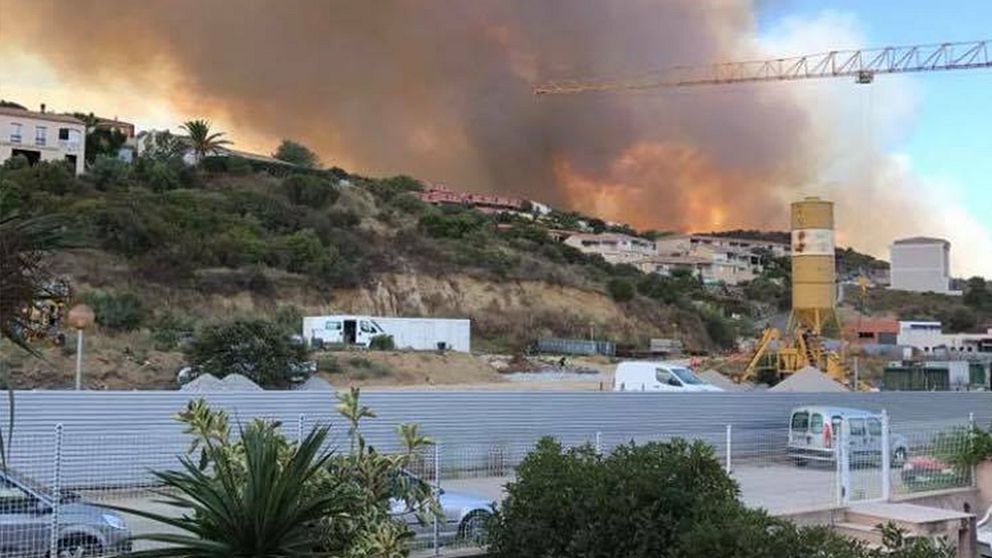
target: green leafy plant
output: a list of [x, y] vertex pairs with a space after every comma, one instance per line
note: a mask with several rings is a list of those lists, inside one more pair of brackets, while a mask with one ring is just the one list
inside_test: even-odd
[[204, 328], [198, 333], [186, 351], [187, 360], [202, 371], [220, 377], [233, 373], [239, 373], [266, 387], [281, 387], [287, 385], [292, 377], [304, 369], [308, 356], [306, 345], [292, 341], [277, 324], [262, 320], [236, 320], [232, 322], [211, 325]]
[[288, 139], [284, 139], [273, 154], [274, 158], [306, 168], [315, 168], [319, 166], [319, 158], [314, 152], [302, 144]]
[[282, 188], [289, 200], [294, 204], [306, 206], [316, 209], [321, 209], [333, 204], [340, 198], [340, 191], [328, 179], [308, 174], [293, 174], [282, 181]]
[[408, 554], [412, 534], [406, 522], [394, 515], [391, 503], [402, 502], [406, 513], [414, 514], [426, 523], [439, 510], [430, 485], [406, 473], [409, 467], [432, 442], [413, 425], [402, 425], [396, 429], [404, 451], [389, 456], [371, 449], [360, 432], [360, 423], [376, 415], [361, 403], [358, 389], [339, 395], [338, 413], [348, 422], [351, 451], [347, 454], [327, 452], [327, 428], [316, 428], [300, 442], [291, 442], [280, 434], [280, 423], [255, 420], [233, 435], [229, 417], [225, 412], [212, 409], [202, 400], [191, 401], [177, 417], [192, 440], [179, 472], [155, 473], [164, 485], [162, 502], [184, 512], [181, 518], [124, 509], [181, 531], [183, 535], [153, 535], [140, 538], [167, 544], [169, 548], [135, 553], [140, 558], [188, 557], [203, 558], [238, 556], [257, 558], [286, 558], [298, 556], [331, 556], [345, 558], [400, 557]]
[[607, 283], [607, 290], [614, 301], [621, 302], [627, 302], [633, 299], [635, 295], [635, 290], [633, 285], [628, 281], [624, 279], [614, 278]]
[[81, 299], [93, 309], [97, 324], [110, 330], [125, 331], [131, 331], [141, 326], [146, 314], [143, 301], [138, 295], [129, 292], [117, 293], [101, 290], [96, 290], [82, 295]]
[[396, 347], [394, 339], [392, 335], [384, 334], [374, 336], [370, 339], [369, 346], [370, 350], [388, 351], [395, 350]]

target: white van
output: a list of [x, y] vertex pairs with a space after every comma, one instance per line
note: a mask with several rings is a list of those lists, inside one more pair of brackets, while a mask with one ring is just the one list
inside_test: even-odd
[[[882, 446], [882, 420], [880, 415], [866, 410], [826, 406], [802, 406], [793, 409], [790, 416], [788, 444], [787, 450], [789, 455], [797, 465], [804, 466], [810, 461], [836, 461], [836, 448], [843, 422], [848, 422], [850, 436], [849, 443], [851, 460], [858, 462], [879, 460]], [[902, 466], [908, 455], [908, 441], [903, 435], [891, 434], [889, 442], [891, 449], [891, 464], [896, 467]]]
[[675, 392], [719, 392], [723, 390], [704, 381], [694, 374], [690, 368], [679, 363], [666, 362], [631, 361], [619, 363], [615, 372], [614, 391]]

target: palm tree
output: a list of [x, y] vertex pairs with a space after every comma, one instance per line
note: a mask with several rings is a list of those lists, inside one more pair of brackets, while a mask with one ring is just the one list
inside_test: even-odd
[[[30, 335], [48, 324], [38, 324], [31, 312], [46, 302], [62, 302], [66, 295], [47, 270], [47, 258], [54, 251], [68, 246], [60, 217], [53, 215], [27, 216], [18, 211], [10, 188], [0, 180], [0, 340], [6, 339], [32, 354], [38, 354], [29, 344]], [[9, 378], [4, 377], [8, 390], [8, 420], [6, 436], [0, 429], [0, 468], [6, 466], [6, 448], [9, 443], [13, 424], [13, 394]]]
[[220, 132], [211, 133], [210, 128], [211, 124], [207, 121], [202, 119], [193, 120], [187, 121], [181, 125], [181, 129], [187, 133], [192, 148], [194, 152], [195, 160], [197, 164], [207, 155], [216, 152], [218, 148], [232, 143], [229, 140], [223, 139], [224, 133]]
[[52, 252], [68, 246], [61, 218], [55, 215], [26, 216], [17, 210], [8, 189], [0, 184], [0, 338], [5, 338], [29, 352], [35, 352], [28, 344], [29, 337], [40, 325], [32, 321], [31, 310], [46, 302], [58, 301], [65, 296], [47, 269], [47, 258]]
[[208, 469], [198, 466], [188, 457], [181, 458], [182, 471], [154, 473], [166, 489], [162, 502], [183, 511], [181, 517], [121, 508], [112, 508], [159, 522], [183, 533], [150, 535], [138, 538], [168, 545], [161, 549], [140, 551], [128, 555], [134, 558], [159, 558], [174, 557], [219, 558], [239, 557], [262, 558], [316, 556], [319, 542], [315, 529], [322, 519], [340, 516], [346, 499], [339, 484], [323, 484], [320, 490], [313, 490], [312, 480], [323, 472], [331, 455], [321, 450], [327, 438], [327, 428], [316, 428], [298, 445], [288, 447], [272, 425], [255, 422], [241, 432], [240, 452], [227, 452], [220, 445], [207, 448], [213, 467]]

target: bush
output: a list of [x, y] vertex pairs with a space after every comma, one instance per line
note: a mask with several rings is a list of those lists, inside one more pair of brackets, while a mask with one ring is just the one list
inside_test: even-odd
[[286, 139], [284, 139], [273, 154], [274, 158], [296, 165], [308, 168], [316, 168], [319, 164], [318, 156], [311, 150], [302, 144]]
[[86, 174], [93, 183], [97, 190], [106, 191], [110, 190], [127, 188], [131, 177], [132, 171], [131, 165], [115, 157], [106, 155], [98, 155]]
[[473, 210], [461, 209], [450, 209], [425, 216], [420, 219], [420, 226], [428, 235], [437, 238], [461, 239], [474, 232], [485, 230], [491, 226], [491, 220], [483, 214]]
[[282, 189], [286, 196], [293, 204], [306, 206], [316, 209], [321, 209], [337, 202], [340, 196], [339, 190], [327, 179], [318, 176], [302, 174], [294, 174], [282, 180]]
[[81, 300], [93, 309], [97, 324], [110, 330], [129, 331], [139, 328], [145, 316], [145, 310], [142, 300], [134, 293], [114, 293], [98, 290], [83, 294]]
[[372, 350], [387, 351], [395, 350], [395, 342], [392, 335], [384, 334], [373, 336], [370, 340], [369, 348]]
[[517, 469], [516, 480], [507, 486], [507, 496], [489, 528], [490, 550], [496, 557], [543, 556], [547, 557], [702, 558], [720, 557], [749, 558], [951, 558], [953, 550], [925, 539], [908, 542], [892, 527], [883, 528], [885, 548], [869, 549], [861, 543], [847, 539], [823, 527], [801, 528], [760, 511], [748, 509], [739, 501], [737, 484], [725, 473], [710, 446], [677, 439], [670, 442], [621, 446], [604, 458], [588, 446], [566, 451], [552, 439], [543, 439]]
[[294, 376], [305, 367], [308, 351], [305, 345], [292, 341], [276, 323], [260, 320], [237, 320], [232, 322], [208, 326], [198, 333], [186, 352], [190, 364], [200, 368], [202, 372], [221, 377], [234, 373], [242, 374], [265, 387], [285, 387]]
[[628, 281], [624, 279], [614, 278], [607, 283], [607, 291], [613, 300], [620, 303], [627, 302], [633, 299], [635, 295], [635, 290], [633, 285]]
[[225, 167], [226, 172], [236, 175], [246, 175], [251, 174], [253, 170], [252, 166], [248, 160], [242, 157], [236, 156], [230, 156], [226, 158]]

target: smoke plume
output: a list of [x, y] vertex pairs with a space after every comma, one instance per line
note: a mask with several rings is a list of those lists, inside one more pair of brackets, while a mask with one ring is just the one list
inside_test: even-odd
[[[536, 98], [530, 90], [535, 82], [564, 77], [611, 78], [679, 65], [738, 59], [766, 54], [755, 38], [754, 6], [747, 0], [279, 0], [151, 0], [145, 1], [75, 0], [70, 8], [58, 0], [0, 0], [0, 19], [16, 14], [17, 25], [1, 24], [2, 44], [15, 44], [41, 55], [65, 81], [87, 89], [121, 81], [150, 92], [151, 103], [163, 96], [182, 114], [227, 122], [232, 139], [256, 138], [272, 145], [285, 136], [315, 147], [326, 164], [375, 175], [402, 173], [468, 190], [513, 193], [647, 228], [697, 230], [737, 227], [783, 228], [788, 220], [784, 203], [817, 188], [831, 163], [818, 150], [823, 137], [836, 137], [785, 84]], [[821, 194], [850, 196], [850, 188], [828, 189]], [[851, 182], [858, 173], [848, 173], [841, 180]]]

